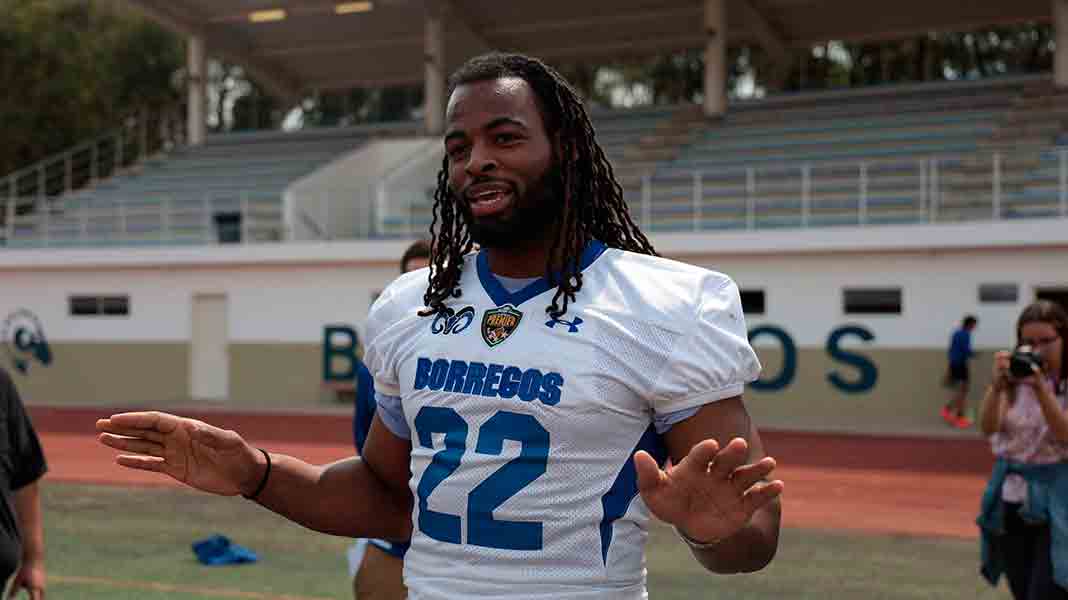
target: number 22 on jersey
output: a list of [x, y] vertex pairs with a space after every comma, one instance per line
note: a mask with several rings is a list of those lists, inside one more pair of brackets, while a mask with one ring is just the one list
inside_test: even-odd
[[[504, 439], [521, 443], [521, 453], [492, 474], [471, 490], [468, 496], [467, 522], [467, 540], [469, 544], [498, 549], [523, 550], [542, 550], [543, 523], [500, 520], [493, 519], [493, 511], [546, 472], [550, 435], [533, 416], [507, 411], [498, 411], [480, 427], [474, 453], [497, 456], [502, 453]], [[419, 508], [418, 528], [426, 535], [441, 542], [461, 544], [462, 516], [432, 510], [428, 508], [428, 499], [438, 485], [455, 472], [467, 450], [466, 441], [469, 428], [467, 423], [452, 407], [424, 406], [418, 413], [414, 422], [419, 444], [424, 448], [433, 449], [433, 433], [444, 434], [444, 448], [436, 453], [420, 479], [417, 488]]]

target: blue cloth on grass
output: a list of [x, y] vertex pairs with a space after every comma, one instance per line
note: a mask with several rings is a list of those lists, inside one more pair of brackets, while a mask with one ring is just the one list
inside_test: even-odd
[[192, 548], [198, 559], [202, 564], [214, 566], [257, 562], [258, 558], [256, 553], [244, 547], [232, 543], [227, 537], [216, 534], [192, 544]]

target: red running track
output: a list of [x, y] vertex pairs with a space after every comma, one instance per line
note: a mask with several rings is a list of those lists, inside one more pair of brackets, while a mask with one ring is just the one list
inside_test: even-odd
[[[804, 433], [769, 430], [761, 432], [768, 452], [780, 465], [775, 474], [787, 484], [783, 500], [783, 525], [791, 527], [966, 538], [976, 538], [978, 531], [974, 521], [992, 459], [985, 441], [978, 438], [933, 438]], [[33, 407], [29, 410], [48, 456], [50, 481], [127, 485], [181, 485], [156, 474], [125, 469], [114, 464], [114, 451], [95, 442], [94, 422], [120, 409]], [[340, 414], [260, 413], [184, 410], [180, 413], [240, 432], [249, 442], [319, 464], [353, 455], [350, 417]]]

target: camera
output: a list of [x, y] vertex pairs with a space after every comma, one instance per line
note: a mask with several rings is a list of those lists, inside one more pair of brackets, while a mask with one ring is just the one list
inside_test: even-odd
[[1010, 360], [1009, 371], [1012, 377], [1019, 379], [1025, 378], [1035, 374], [1035, 368], [1043, 369], [1043, 360], [1041, 355], [1038, 350], [1031, 346], [1024, 345], [1017, 348], [1011, 355]]

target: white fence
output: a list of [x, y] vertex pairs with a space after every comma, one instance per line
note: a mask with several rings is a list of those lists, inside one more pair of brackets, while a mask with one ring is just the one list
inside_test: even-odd
[[[647, 231], [704, 231], [845, 226], [1068, 217], [1068, 148], [1043, 151], [982, 154], [877, 161], [758, 165], [718, 170], [659, 170], [641, 177], [641, 183], [625, 191], [633, 217]], [[419, 169], [409, 173], [399, 171], [356, 195], [349, 189], [323, 193], [343, 195], [304, 205], [336, 206], [347, 198], [360, 204], [339, 217], [326, 210], [283, 216], [282, 199], [269, 200], [238, 192], [220, 196], [205, 195], [200, 202], [174, 202], [164, 196], [133, 202], [101, 198], [79, 203], [76, 196], [0, 197], [0, 242], [12, 247], [83, 246], [150, 244], [271, 243], [293, 239], [294, 220], [301, 222], [302, 238], [332, 239], [331, 231], [348, 230], [352, 239], [425, 236], [430, 222], [435, 182]], [[336, 218], [355, 218], [359, 223], [342, 228], [330, 226]]]

